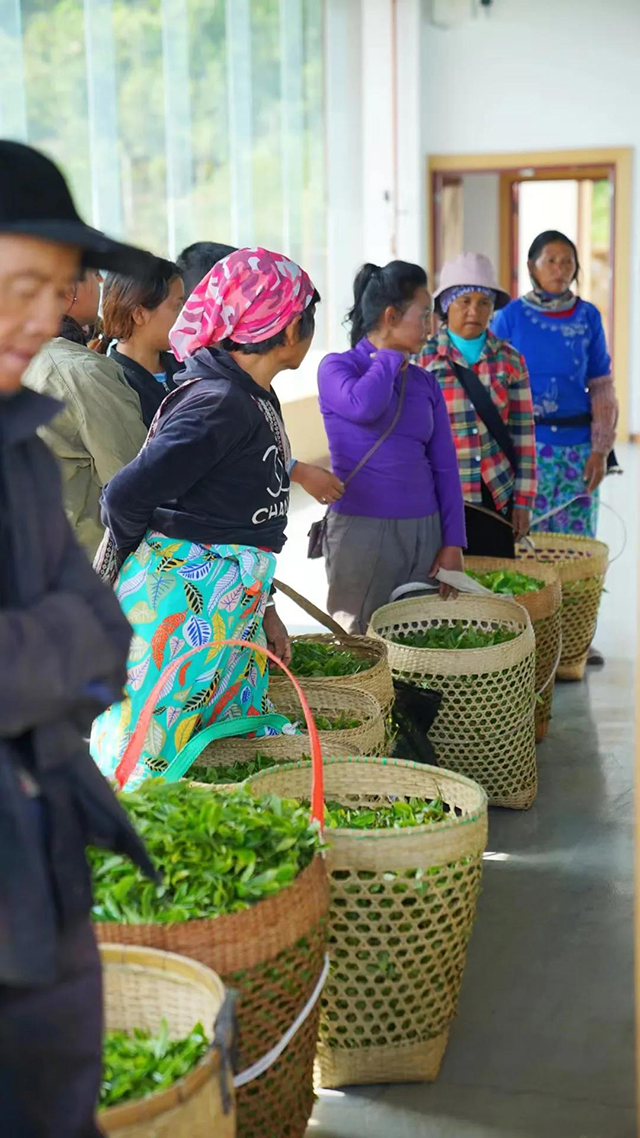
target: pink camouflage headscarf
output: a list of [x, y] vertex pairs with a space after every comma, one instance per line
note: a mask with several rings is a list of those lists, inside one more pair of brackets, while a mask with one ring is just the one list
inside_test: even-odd
[[212, 345], [229, 338], [240, 344], [259, 343], [279, 333], [307, 308], [315, 292], [314, 286], [306, 272], [283, 255], [259, 248], [237, 250], [216, 264], [188, 298], [170, 333], [170, 340], [175, 356], [181, 361], [194, 354], [198, 348]]

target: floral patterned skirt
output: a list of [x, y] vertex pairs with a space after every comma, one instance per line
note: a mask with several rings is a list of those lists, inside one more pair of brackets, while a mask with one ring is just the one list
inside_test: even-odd
[[[152, 770], [163, 770], [194, 734], [215, 721], [266, 713], [272, 709], [268, 696], [268, 670], [265, 656], [238, 647], [205, 647], [215, 641], [232, 638], [265, 644], [263, 617], [275, 569], [275, 555], [242, 545], [204, 545], [171, 539], [150, 531], [136, 552], [125, 561], [114, 589], [133, 630], [128, 666], [128, 680], [124, 702], [112, 706], [94, 722], [91, 740], [91, 753], [105, 776], [112, 778], [148, 696], [168, 663], [200, 645], [203, 651], [190, 657], [169, 681], [154, 712], [139, 762], [127, 786], [132, 789]], [[262, 728], [259, 734], [272, 733], [270, 728]]]
[[[588, 494], [584, 492], [584, 470], [592, 449], [589, 442], [566, 447], [537, 443], [536, 448], [538, 479], [534, 515], [532, 526], [533, 532], [543, 532], [575, 534], [587, 537], [595, 537], [598, 517], [599, 493]], [[536, 526], [535, 518], [570, 500], [578, 493], [579, 498], [544, 522]]]

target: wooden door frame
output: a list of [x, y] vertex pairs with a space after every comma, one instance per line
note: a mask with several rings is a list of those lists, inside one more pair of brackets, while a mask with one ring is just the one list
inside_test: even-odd
[[[435, 265], [435, 244], [433, 237], [438, 228], [437, 205], [434, 183], [441, 175], [486, 172], [514, 175], [513, 181], [522, 181], [522, 172], [532, 170], [540, 178], [572, 178], [589, 177], [588, 171], [606, 168], [614, 184], [614, 199], [612, 217], [614, 259], [612, 285], [613, 338], [612, 351], [615, 361], [616, 388], [620, 405], [619, 436], [623, 441], [629, 438], [629, 365], [632, 177], [633, 149], [629, 147], [610, 148], [452, 155], [433, 155], [428, 158], [427, 183], [427, 223], [430, 271], [433, 281]], [[509, 180], [501, 178], [501, 184], [510, 189]], [[502, 278], [505, 266], [501, 255], [500, 273]]]

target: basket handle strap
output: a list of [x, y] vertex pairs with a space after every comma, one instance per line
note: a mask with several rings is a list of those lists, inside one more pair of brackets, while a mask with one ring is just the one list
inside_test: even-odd
[[139, 759], [154, 710], [160, 699], [164, 688], [184, 662], [203, 651], [229, 646], [244, 648], [264, 656], [279, 666], [293, 684], [301, 704], [309, 736], [312, 766], [311, 818], [317, 820], [322, 830], [324, 818], [324, 799], [322, 754], [319, 736], [310, 707], [302, 687], [290, 670], [271, 650], [256, 642], [231, 639], [222, 639], [198, 646], [172, 660], [163, 670], [144, 704], [132, 735], [115, 772], [115, 778], [121, 790], [131, 776]]
[[192, 736], [164, 771], [158, 772], [158, 775], [168, 782], [177, 781], [184, 776], [206, 747], [212, 742], [218, 739], [248, 735], [263, 726], [273, 727], [281, 732], [283, 727], [289, 724], [287, 717], [276, 712], [267, 714], [227, 720], [220, 723], [214, 723]]
[[340, 642], [346, 645], [352, 643], [353, 637], [349, 634], [330, 616], [290, 586], [274, 577], [273, 584], [276, 589], [284, 594], [324, 627], [333, 633]]

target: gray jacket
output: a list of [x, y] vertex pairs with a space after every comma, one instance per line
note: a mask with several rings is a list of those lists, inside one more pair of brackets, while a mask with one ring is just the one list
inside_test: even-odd
[[[60, 476], [53, 456], [35, 433], [59, 412], [59, 403], [24, 389], [18, 395], [0, 398], [0, 984], [20, 985], [52, 982], [55, 975], [56, 929], [87, 914], [91, 903], [90, 880], [84, 852], [89, 843], [126, 853], [148, 872], [154, 872], [142, 846], [109, 786], [90, 757], [85, 740], [94, 717], [121, 694], [126, 678], [126, 661], [131, 631], [113, 593], [97, 578], [74, 537], [62, 507]], [[28, 798], [28, 788], [39, 790], [37, 798]]]
[[76, 535], [89, 557], [93, 559], [104, 533], [100, 512], [100, 498], [103, 486], [124, 466], [136, 457], [147, 436], [138, 395], [126, 381], [123, 371], [115, 362], [63, 337], [57, 337], [48, 343], [33, 360], [24, 377], [25, 386], [62, 402], [59, 413], [39, 431], [41, 436], [57, 457], [62, 473], [65, 508]]

